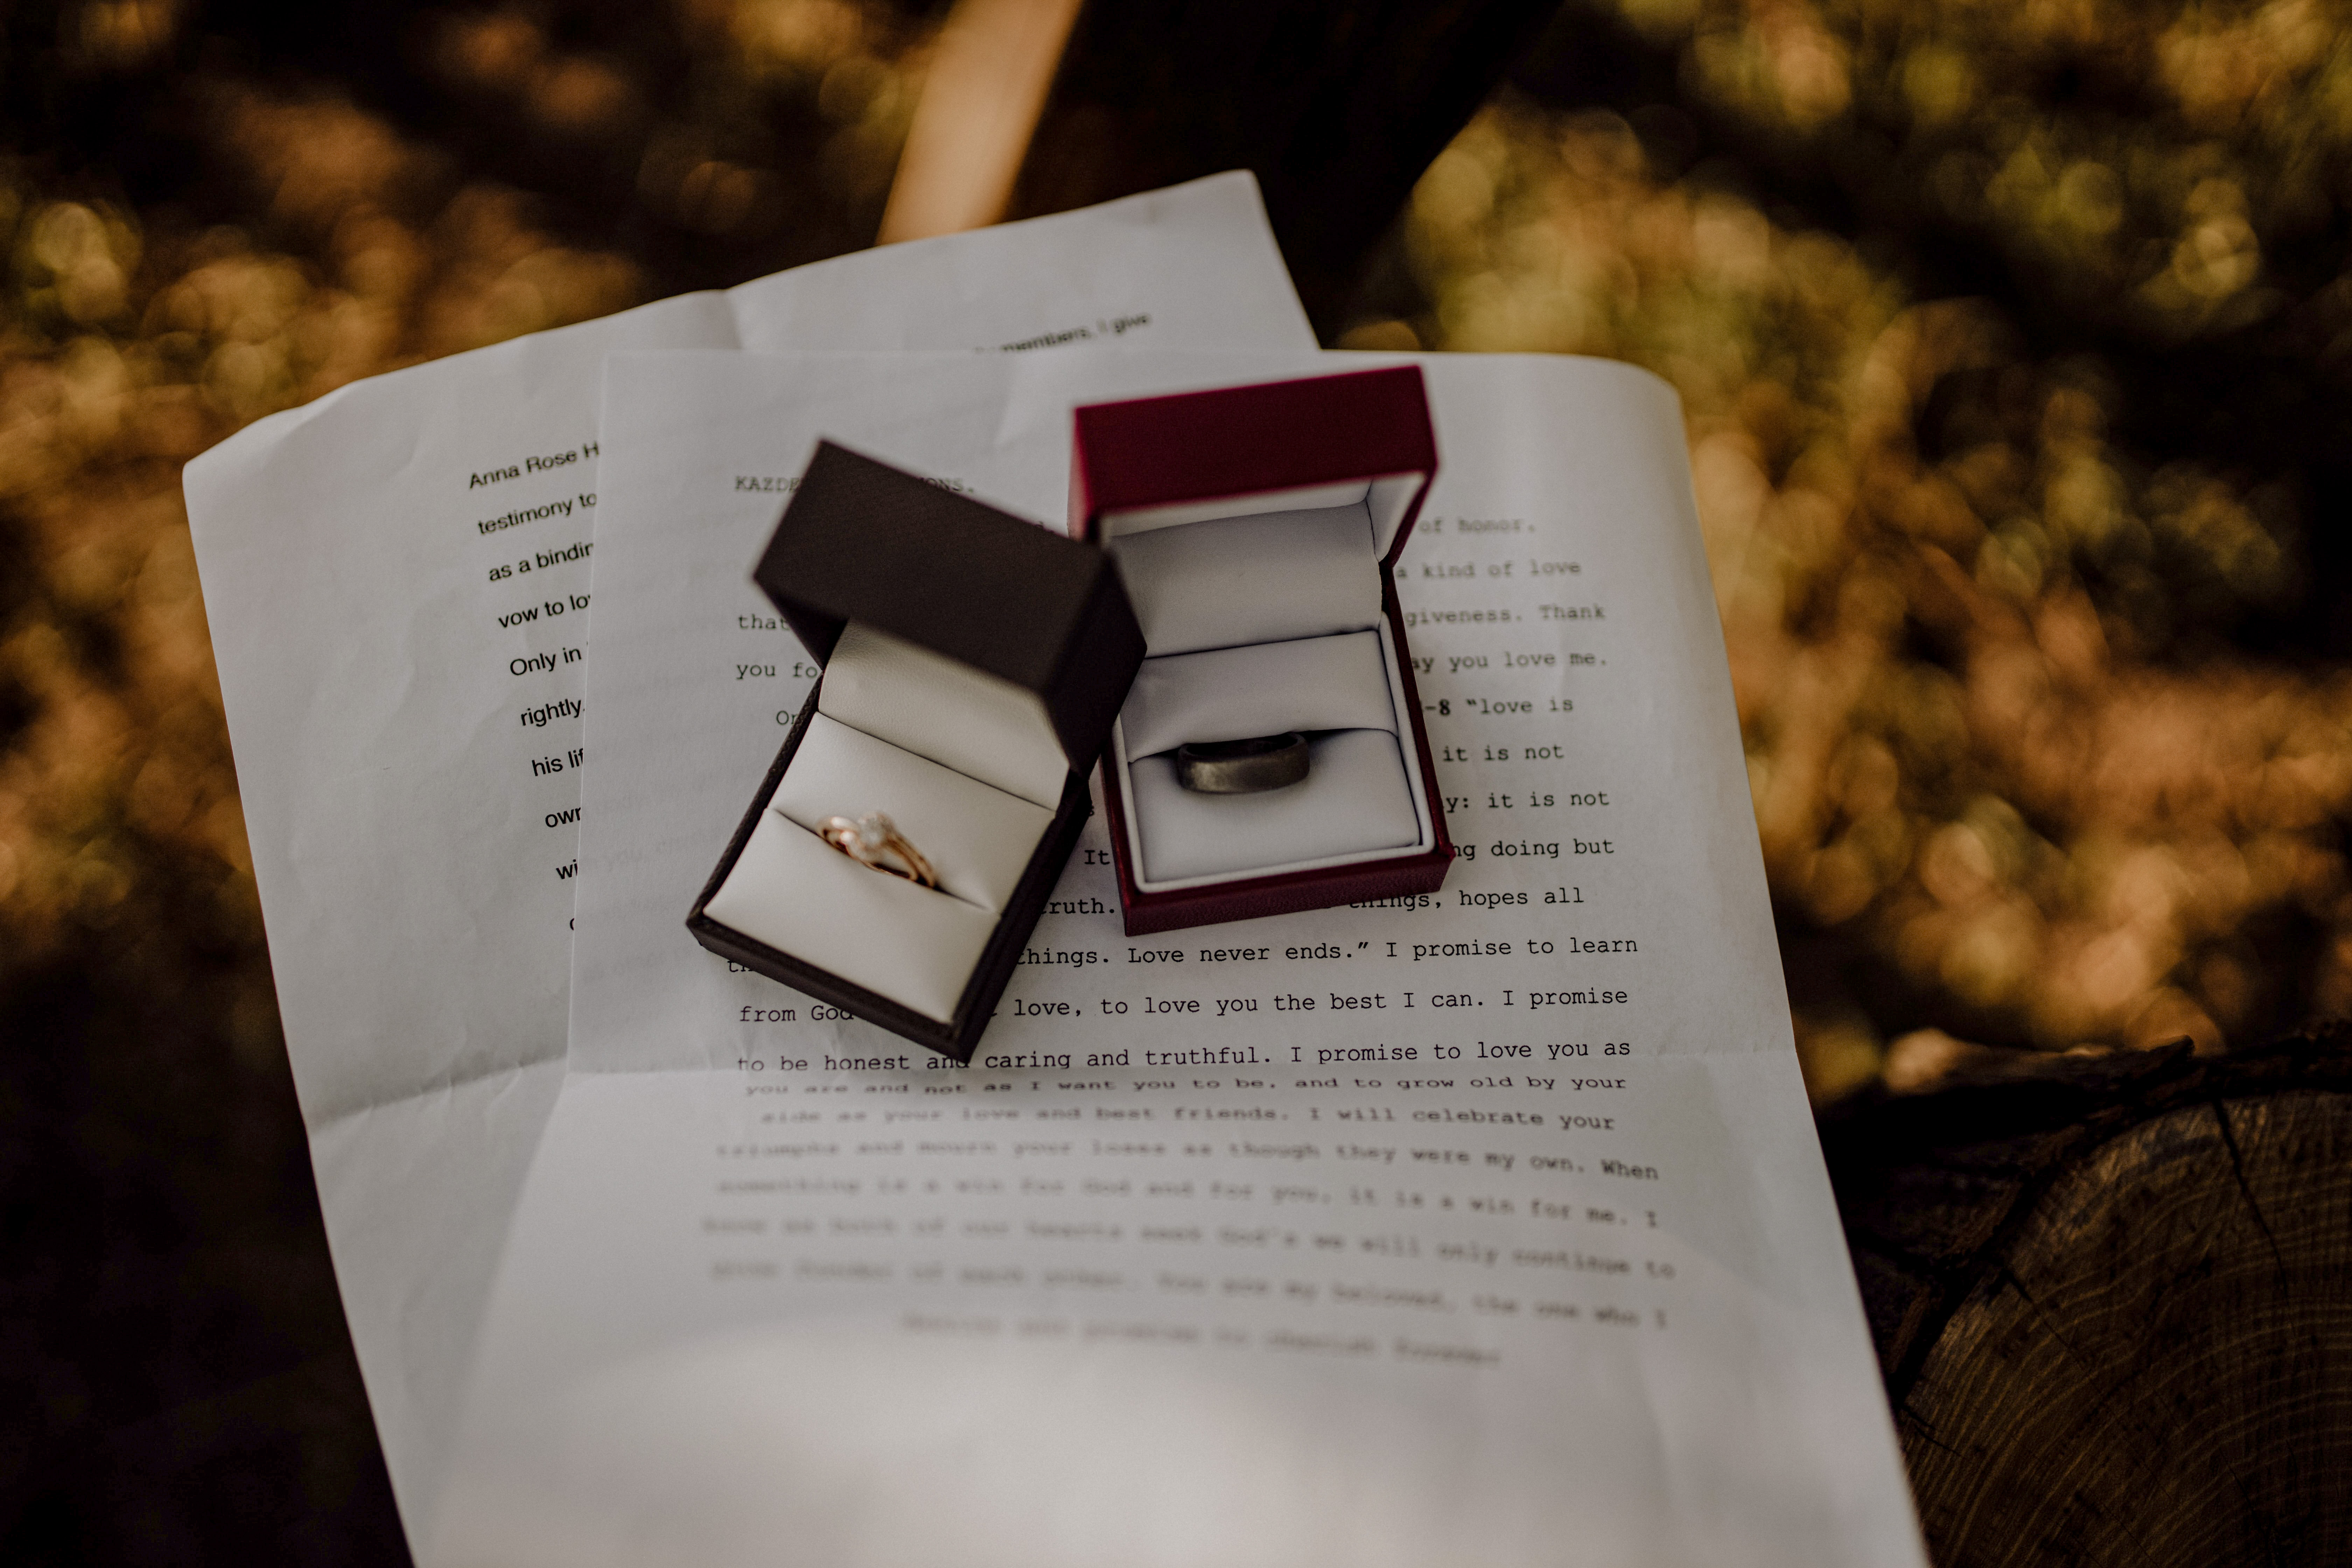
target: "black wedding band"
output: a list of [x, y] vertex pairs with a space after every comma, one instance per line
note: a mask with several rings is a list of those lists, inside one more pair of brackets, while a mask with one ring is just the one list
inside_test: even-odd
[[1307, 778], [1309, 769], [1309, 749], [1304, 733], [1295, 731], [1235, 741], [1186, 743], [1176, 752], [1176, 775], [1181, 787], [1198, 794], [1228, 795], [1260, 793], [1287, 787]]

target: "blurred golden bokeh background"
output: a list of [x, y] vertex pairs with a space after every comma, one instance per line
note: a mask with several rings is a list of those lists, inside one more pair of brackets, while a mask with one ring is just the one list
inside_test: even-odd
[[[2152, 7], [2078, 0], [2016, 6], [1605, 0], [1595, 12], [1673, 61], [1672, 100], [1616, 111], [1496, 103], [1439, 159], [1417, 189], [1404, 243], [1427, 302], [1401, 321], [1359, 326], [1352, 342], [1595, 353], [1646, 364], [1679, 388], [1746, 740], [1755, 809], [1789, 952], [1806, 1076], [1818, 1101], [1873, 1082], [1916, 1089], [1996, 1047], [2101, 1051], [2192, 1037], [2203, 1052], [2267, 1040], [2313, 1016], [2352, 1012], [2352, 902], [2339, 838], [2352, 789], [2352, 697], [2328, 626], [2276, 632], [2336, 584], [2312, 581], [2312, 532], [2341, 528], [2343, 496], [2311, 477], [2341, 440], [2352, 321], [2344, 216], [2352, 185], [2352, 47], [2343, 8], [2305, 0]], [[2148, 405], [2276, 401], [2283, 426], [2251, 442], [2196, 414], [2151, 441]], [[1944, 245], [2001, 274], [1993, 298], [1922, 289]], [[1746, 168], [1688, 162], [1698, 122], [1749, 139]], [[1807, 210], [1752, 194], [1774, 184], [1841, 198]]]
[[[1659, 174], [1630, 124], [1612, 113], [1548, 114], [1492, 110], [1441, 158], [1416, 193], [1408, 242], [1433, 299], [1413, 321], [1359, 327], [1352, 341], [1596, 353], [1644, 364], [1675, 384], [1686, 404], [1698, 500], [1743, 721], [1755, 811], [1785, 932], [1835, 936], [1882, 984], [1798, 997], [1800, 1039], [1815, 1098], [1832, 1099], [1875, 1078], [1915, 1089], [1987, 1045], [2056, 1050], [2147, 1046], [2190, 1036], [2204, 1051], [2270, 1038], [2315, 1012], [2352, 1011], [2352, 914], [2338, 833], [2352, 791], [2352, 682], [2324, 664], [2250, 657], [2227, 637], [2236, 619], [2285, 608], [2300, 587], [2299, 515], [2291, 493], [2210, 462], [2119, 450], [2110, 425], [2120, 395], [2112, 368], [2082, 354], [2036, 354], [2011, 321], [1981, 300], [1920, 300], [1848, 238], [1780, 225], [1748, 201]], [[2262, 278], [2251, 266], [2221, 279], [2206, 266], [2205, 220], [2184, 209], [2164, 261], [2116, 306], [2143, 332], [2193, 334]], [[2064, 252], [2065, 266], [2099, 273], [2124, 263], [2105, 234]], [[2018, 238], [2054, 267], [2061, 241], [2036, 227]]]
[[[2132, 1050], [2187, 1037], [2218, 1053], [2352, 1007], [2352, 892], [2341, 838], [2352, 799], [2352, 546], [2340, 537], [2352, 495], [2352, 28], [2331, 1], [1572, 0], [1422, 179], [1355, 292], [1317, 307], [1340, 346], [1596, 353], [1647, 365], [1680, 390], [1809, 1088], [1822, 1106], [2047, 1053]], [[307, 1182], [178, 476], [185, 459], [248, 422], [368, 374], [870, 243], [942, 35], [943, 7], [907, 0], [673, 0], [668, 5], [493, 3], [348, 16], [185, 0], [52, 0], [0, 16], [0, 1030], [15, 1074], [0, 1111], [21, 1253], [50, 1261], [7, 1289], [37, 1335], [35, 1298], [107, 1301], [139, 1332], [292, 1335], [289, 1367], [341, 1352], [326, 1328], [249, 1325], [252, 1300], [330, 1290], [309, 1217], [187, 1274], [141, 1282], [124, 1261]], [[60, 1363], [33, 1379], [50, 1428], [99, 1420], [155, 1367], [130, 1357], [117, 1386]], [[36, 1174], [78, 1190], [52, 1214], [22, 1189]]]
[[[1337, 325], [1348, 345], [1601, 353], [1649, 366], [1682, 392], [1768, 865], [1788, 936], [1809, 1082], [1827, 1100], [1875, 1079], [1916, 1087], [1982, 1047], [2113, 1049], [2187, 1037], [2213, 1050], [2352, 1007], [2352, 901], [2337, 838], [2352, 790], [2351, 695], [2326, 642], [2242, 636], [2301, 606], [2317, 507], [2293, 464], [2119, 438], [2137, 375], [2198, 377], [2165, 396], [2229, 400], [2196, 346], [2266, 330], [2312, 384], [2335, 389], [2352, 358], [2352, 272], [2279, 255], [2298, 245], [2340, 265], [2352, 145], [2352, 60], [2337, 11], [2315, 0], [2157, 8], [2080, 0], [1990, 9], [1964, 0], [1898, 7], [1790, 0], [1590, 0], [1564, 49], [1660, 77], [1653, 102], [1604, 107], [1505, 89], [1427, 172], [1390, 247], [1387, 293]], [[236, 793], [176, 482], [179, 463], [246, 422], [380, 371], [852, 247], [871, 237], [939, 35], [940, 16], [866, 0], [695, 0], [616, 30], [539, 6], [414, 13], [387, 36], [418, 104], [375, 109], [362, 80], [238, 58], [172, 0], [90, 0], [25, 29], [64, 110], [0, 166], [0, 940], [17, 975], [72, 949], [111, 949], [106, 971], [227, 1020], [242, 1051], [278, 1049]], [[130, 175], [69, 143], [70, 119], [168, 81], [173, 156]], [[2000, 289], [1937, 296], [1905, 258], [1950, 235], [2007, 272]], [[2296, 410], [2313, 444], [2341, 439], [2340, 398]], [[2128, 119], [2104, 95], [2063, 75], [2105, 77], [2141, 104]], [[1832, 218], [1769, 193], [1833, 191]]]

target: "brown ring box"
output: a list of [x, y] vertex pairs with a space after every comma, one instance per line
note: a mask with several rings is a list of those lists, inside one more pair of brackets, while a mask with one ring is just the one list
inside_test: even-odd
[[698, 942], [714, 952], [955, 1059], [968, 1062], [1091, 811], [1087, 779], [1143, 658], [1143, 636], [1108, 554], [831, 442], [820, 442], [753, 575], [818, 664], [825, 665], [852, 621], [1008, 682], [1037, 698], [1068, 765], [1067, 779], [1050, 823], [1013, 890], [949, 1021], [942, 1022], [719, 922], [707, 912], [769, 806], [820, 708], [822, 673], [686, 923]]

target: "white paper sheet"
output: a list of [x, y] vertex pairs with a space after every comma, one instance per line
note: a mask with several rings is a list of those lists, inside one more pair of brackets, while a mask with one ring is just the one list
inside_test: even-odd
[[[824, 347], [1029, 350], [1091, 341], [1313, 344], [1248, 175], [1235, 174], [1057, 217], [851, 256], [362, 382], [251, 427], [189, 465], [184, 482], [289, 1046], [347, 1313], [404, 1520], [418, 1535], [437, 1491], [485, 1294], [523, 1173], [562, 1075], [576, 827], [601, 361], [608, 351], [634, 347]], [[787, 442], [748, 448], [730, 483], [755, 507], [771, 508], [803, 455]]]
[[1462, 860], [1440, 894], [1130, 941], [1121, 935], [1099, 818], [1066, 872], [971, 1068], [961, 1068], [701, 952], [678, 924], [761, 775], [811, 671], [746, 578], [772, 519], [730, 483], [757, 452], [797, 459], [825, 434], [1040, 519], [1059, 516], [1074, 402], [1328, 369], [1328, 359], [1111, 353], [1024, 361], [625, 354], [609, 361], [591, 728], [570, 1075], [529, 1181], [491, 1309], [436, 1563], [1001, 1564], [1696, 1564], [1890, 1568], [1924, 1563], [1876, 1371], [1798, 1074], [1725, 666], [1672, 393], [1629, 367], [1560, 359], [1426, 359], [1444, 468], [1399, 579]]

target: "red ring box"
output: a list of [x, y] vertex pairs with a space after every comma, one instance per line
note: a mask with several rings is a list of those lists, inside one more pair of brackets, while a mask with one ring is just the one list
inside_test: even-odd
[[[1075, 411], [1069, 532], [1117, 555], [1148, 641], [1139, 695], [1153, 689], [1154, 669], [1189, 653], [1228, 661], [1197, 669], [1269, 672], [1320, 666], [1331, 634], [1357, 625], [1355, 651], [1373, 647], [1386, 677], [1400, 776], [1412, 816], [1383, 794], [1387, 842], [1360, 852], [1307, 836], [1304, 862], [1216, 869], [1214, 807], [1171, 795], [1157, 756], [1129, 757], [1153, 725], [1131, 695], [1102, 763], [1103, 793], [1127, 934], [1130, 936], [1435, 891], [1454, 857], [1394, 582], [1394, 570], [1438, 468], [1438, 455], [1421, 370], [1411, 365], [1081, 406]], [[1217, 583], [1221, 598], [1192, 593], [1205, 616], [1171, 608], [1155, 618], [1155, 600], [1179, 601], [1176, 586], [1158, 595], [1147, 562], [1176, 561], [1175, 547], [1197, 581]], [[1239, 654], [1216, 639], [1241, 638], [1226, 584], [1265, 596], [1264, 611], [1276, 633]], [[1344, 576], [1355, 608], [1281, 632], [1282, 599], [1320, 600]], [[1339, 561], [1324, 570], [1331, 541], [1358, 537], [1339, 518], [1350, 505], [1363, 510], [1362, 550], [1377, 568]], [[1278, 692], [1259, 690], [1243, 706], [1267, 728], [1316, 728], [1310, 702], [1304, 724], [1285, 717]], [[1244, 569], [1219, 576], [1203, 557], [1230, 544]], [[1266, 550], [1264, 571], [1246, 569], [1251, 551]], [[1237, 838], [1268, 828], [1235, 818]], [[1202, 522], [1223, 531], [1182, 536]], [[1293, 814], [1293, 829], [1322, 824]], [[1150, 645], [1157, 629], [1173, 647]]]

